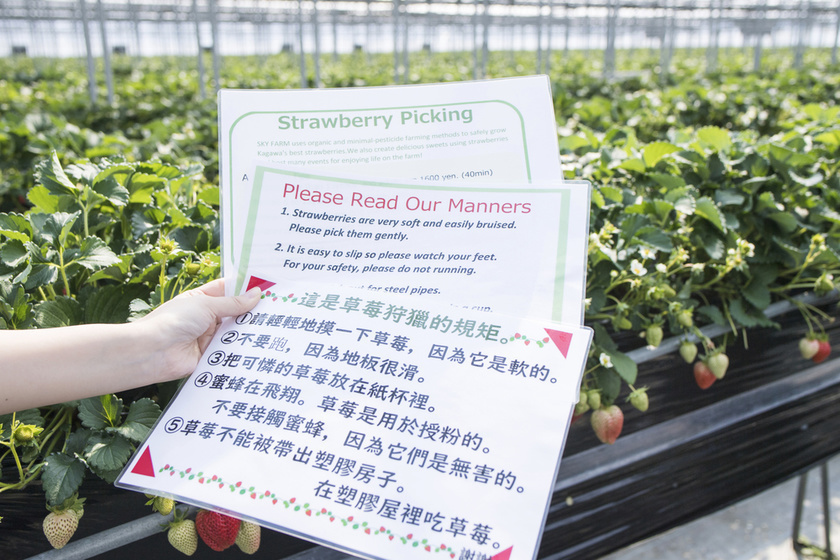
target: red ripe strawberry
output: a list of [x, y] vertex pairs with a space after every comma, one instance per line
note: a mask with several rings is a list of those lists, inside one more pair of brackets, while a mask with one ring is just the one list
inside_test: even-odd
[[227, 516], [220, 513], [206, 510], [200, 510], [196, 516], [195, 523], [197, 531], [202, 540], [212, 549], [216, 551], [222, 551], [232, 546], [235, 542], [241, 522], [240, 520]]
[[694, 375], [697, 385], [704, 390], [710, 387], [717, 379], [704, 361], [699, 361], [694, 364]]
[[816, 338], [804, 337], [799, 342], [799, 349], [801, 354], [804, 359], [812, 359], [816, 355], [819, 350], [819, 342]]
[[831, 351], [830, 343], [826, 340], [820, 340], [817, 352], [811, 357], [812, 361], [816, 363], [820, 363], [824, 361], [829, 355]]
[[624, 417], [623, 413], [619, 407], [615, 405], [610, 406], [593, 411], [591, 415], [591, 425], [597, 437], [602, 443], [613, 444], [619, 436], [623, 427]]

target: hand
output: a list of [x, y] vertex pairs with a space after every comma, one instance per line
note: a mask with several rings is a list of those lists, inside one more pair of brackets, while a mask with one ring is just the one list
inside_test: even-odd
[[260, 299], [261, 292], [259, 288], [255, 288], [240, 296], [224, 297], [224, 279], [219, 279], [181, 294], [157, 308], [134, 324], [151, 330], [157, 342], [151, 349], [156, 360], [155, 365], [161, 381], [175, 379], [192, 373], [203, 353], [206, 349], [223, 318], [242, 314], [253, 308]]

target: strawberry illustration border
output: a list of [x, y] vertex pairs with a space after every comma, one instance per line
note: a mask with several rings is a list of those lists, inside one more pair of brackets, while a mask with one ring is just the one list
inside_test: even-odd
[[297, 498], [282, 499], [269, 490], [259, 491], [253, 486], [246, 487], [241, 480], [231, 484], [218, 475], [207, 475], [202, 471], [194, 472], [191, 467], [181, 470], [176, 470], [174, 466], [167, 464], [157, 471], [161, 474], [168, 472], [170, 476], [179, 475], [182, 480], [193, 481], [202, 485], [215, 485], [219, 490], [227, 488], [231, 492], [256, 500], [270, 500], [273, 505], [281, 504], [288, 510], [296, 512], [302, 511], [306, 516], [317, 518], [323, 517], [331, 522], [339, 521], [343, 527], [349, 527], [354, 530], [362, 529], [365, 533], [372, 536], [383, 535], [391, 540], [398, 539], [405, 545], [409, 544], [414, 548], [422, 548], [428, 552], [438, 553], [444, 551], [449, 553], [450, 558], [455, 558], [455, 551], [444, 543], [433, 547], [427, 538], [419, 539], [412, 533], [404, 535], [398, 535], [380, 524], [378, 529], [367, 521], [356, 520], [356, 516], [340, 517], [335, 515], [326, 507], [318, 508], [308, 503], [299, 504]]

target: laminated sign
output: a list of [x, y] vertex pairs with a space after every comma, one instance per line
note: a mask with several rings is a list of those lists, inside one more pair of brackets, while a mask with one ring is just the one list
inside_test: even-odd
[[325, 284], [281, 282], [249, 277], [246, 284], [263, 287], [263, 299], [251, 312], [224, 321], [200, 362], [119, 477], [117, 486], [161, 495], [251, 521], [365, 558], [388, 560], [427, 559], [531, 559], [535, 557], [591, 339], [591, 330], [583, 326], [483, 312], [429, 299]]

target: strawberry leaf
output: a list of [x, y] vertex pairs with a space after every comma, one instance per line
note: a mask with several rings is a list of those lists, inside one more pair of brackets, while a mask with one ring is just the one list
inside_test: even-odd
[[159, 417], [161, 413], [160, 407], [150, 399], [146, 398], [142, 398], [132, 403], [125, 420], [121, 426], [116, 429], [119, 434], [132, 441], [139, 443], [146, 437], [149, 431]]
[[96, 473], [108, 481], [111, 472], [122, 469], [132, 453], [132, 445], [128, 440], [117, 434], [93, 434], [89, 440], [84, 455], [86, 461]]
[[42, 482], [47, 501], [50, 505], [57, 506], [72, 496], [80, 487], [85, 475], [85, 464], [77, 458], [63, 453], [52, 453], [45, 461], [42, 473]]
[[48, 300], [40, 303], [35, 306], [35, 320], [37, 325], [42, 328], [47, 328], [76, 325], [81, 324], [83, 317], [83, 311], [80, 303], [74, 299], [63, 296], [58, 296], [53, 300]]
[[119, 417], [123, 407], [122, 400], [114, 395], [104, 395], [100, 397], [93, 397], [85, 399], [80, 402], [78, 407], [80, 420], [84, 426], [96, 430], [100, 430], [109, 427], [116, 427], [119, 423]]

